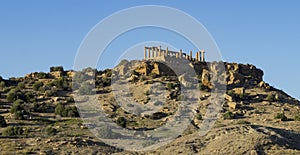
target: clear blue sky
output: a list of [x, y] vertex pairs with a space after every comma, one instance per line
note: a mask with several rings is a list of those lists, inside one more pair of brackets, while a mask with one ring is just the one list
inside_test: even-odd
[[3, 78], [24, 76], [27, 73], [35, 71], [48, 71], [50, 66], [61, 65], [68, 69], [72, 68], [77, 49], [85, 36], [93, 26], [106, 17], [117, 11], [131, 7], [141, 5], [162, 5], [176, 8], [189, 14], [201, 22], [211, 34], [217, 43], [225, 61], [245, 63], [251, 63], [264, 70], [265, 74], [264, 80], [276, 87], [284, 90], [288, 93], [295, 97], [300, 98], [300, 93], [298, 90], [300, 83], [298, 80], [300, 73], [298, 72], [300, 53], [300, 1], [293, 0], [287, 1], [271, 1], [273, 0], [255, 1], [192, 1], [188, 3], [179, 0], [165, 1], [150, 1], [144, 2], [136, 0], [120, 1], [76, 1], [72, 0], [66, 1], [55, 0], [51, 1], [40, 1], [36, 0], [18, 1], [0, 1], [0, 49], [1, 53], [0, 70], [0, 74]]

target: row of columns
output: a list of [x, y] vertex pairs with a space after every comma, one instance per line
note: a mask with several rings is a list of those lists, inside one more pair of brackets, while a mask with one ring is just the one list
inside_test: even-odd
[[160, 45], [157, 47], [144, 47], [144, 59], [148, 59], [157, 57], [166, 56], [175, 56], [175, 57], [180, 59], [184, 58], [188, 60], [193, 60], [198, 61], [205, 62], [205, 51], [203, 50], [199, 50], [201, 51], [196, 52], [196, 56], [197, 57], [193, 58], [193, 55], [191, 50], [189, 55], [186, 55], [188, 54], [182, 52], [182, 49], [180, 49], [179, 53], [177, 52], [169, 51], [167, 46], [166, 50], [162, 50]]

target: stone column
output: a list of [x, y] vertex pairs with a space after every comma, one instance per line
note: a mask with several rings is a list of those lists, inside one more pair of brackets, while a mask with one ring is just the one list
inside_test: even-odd
[[180, 60], [182, 57], [182, 49], [180, 49], [179, 56]]
[[151, 52], [149, 47], [148, 50], [148, 58], [151, 58]]
[[152, 47], [152, 56], [154, 59], [154, 51]]
[[144, 47], [144, 59], [147, 59], [147, 54], [146, 47]]
[[202, 60], [200, 61], [205, 62], [205, 51], [203, 50], [201, 50], [202, 56]]
[[160, 58], [162, 55], [161, 50], [161, 46], [158, 47], [159, 53]]
[[190, 57], [189, 57], [192, 62], [192, 51], [190, 51]]
[[199, 54], [200, 53], [196, 52], [196, 61], [199, 61]]
[[168, 46], [166, 49], [166, 56], [168, 56]]

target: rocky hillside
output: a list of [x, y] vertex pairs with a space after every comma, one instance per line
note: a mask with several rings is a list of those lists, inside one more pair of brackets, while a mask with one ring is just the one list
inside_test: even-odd
[[[24, 77], [6, 79], [0, 78], [0, 150], [2, 154], [110, 154], [114, 153], [119, 154], [254, 154], [300, 154], [300, 146], [298, 142], [300, 135], [300, 120], [299, 101], [280, 90], [273, 87], [263, 80], [263, 71], [252, 65], [219, 62], [205, 63], [189, 63], [184, 66], [176, 64], [171, 67], [167, 64], [153, 61], [122, 61], [116, 68], [99, 71], [90, 67], [79, 72], [71, 71], [66, 71], [61, 67], [51, 67], [49, 73], [39, 72], [28, 74]], [[84, 121], [78, 116], [87, 116], [91, 119], [96, 116], [99, 109], [95, 108], [87, 111], [82, 109], [86, 99], [91, 97], [96, 98], [97, 102], [108, 118], [116, 123], [119, 127], [137, 131], [150, 131], [164, 125], [170, 121], [179, 109], [180, 105], [188, 100], [196, 104], [193, 110], [194, 116], [190, 118], [191, 122], [181, 134], [177, 136], [172, 142], [157, 149], [144, 152], [135, 152], [123, 150], [106, 144], [95, 136], [119, 135], [114, 130], [101, 129], [92, 123]], [[198, 132], [202, 123], [208, 119], [206, 114], [212, 102], [215, 93], [224, 92], [217, 119], [210, 131], [201, 137]], [[185, 89], [195, 89], [201, 93], [184, 95]], [[150, 136], [140, 134], [138, 139], [144, 139]], [[79, 111], [76, 107], [80, 107]], [[186, 73], [191, 72], [195, 74]]]

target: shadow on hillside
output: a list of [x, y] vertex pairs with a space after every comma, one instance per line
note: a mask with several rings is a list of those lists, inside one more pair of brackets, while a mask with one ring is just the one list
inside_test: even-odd
[[[277, 145], [284, 148], [291, 149], [300, 150], [300, 145], [299, 141], [300, 137], [300, 132], [295, 131], [293, 130], [289, 130], [277, 128], [262, 126], [256, 125], [252, 125], [252, 129], [253, 128], [257, 131], [269, 136], [271, 137], [269, 137], [272, 142], [271, 144], [267, 144], [265, 145], [259, 146], [259, 150], [263, 151], [263, 149], [268, 149], [268, 147], [272, 146]], [[260, 152], [263, 155], [266, 153]]]

